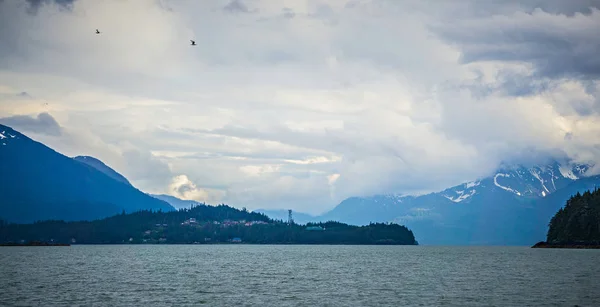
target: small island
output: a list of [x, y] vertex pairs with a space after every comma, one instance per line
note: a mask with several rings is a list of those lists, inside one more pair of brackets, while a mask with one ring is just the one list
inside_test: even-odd
[[203, 204], [191, 208], [168, 212], [156, 211], [142, 211], [120, 214], [100, 220], [67, 222], [54, 220], [37, 222], [30, 224], [16, 224], [0, 222], [0, 243], [13, 246], [23, 246], [30, 242], [44, 242], [39, 244], [319, 244], [378, 245], [417, 245], [413, 232], [404, 226], [392, 223], [374, 223], [363, 226], [355, 226], [333, 221], [321, 223], [297, 224], [292, 221], [273, 220], [261, 213], [250, 212], [245, 209], [240, 210], [226, 205], [212, 206]]
[[570, 198], [566, 203], [565, 207], [560, 209], [550, 221], [546, 241], [535, 244], [532, 248], [567, 248], [590, 249], [600, 249], [600, 190], [596, 189], [593, 192], [587, 191], [582, 194], [578, 193]]

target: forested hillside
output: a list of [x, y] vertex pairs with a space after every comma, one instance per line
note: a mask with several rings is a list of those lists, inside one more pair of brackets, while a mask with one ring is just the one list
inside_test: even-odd
[[124, 213], [100, 220], [75, 222], [55, 221], [46, 221], [29, 224], [16, 224], [0, 223], [0, 243], [23, 243], [31, 241], [88, 244], [119, 244], [124, 243], [139, 244], [168, 243], [166, 244], [213, 243], [295, 244], [389, 244], [416, 245], [414, 234], [405, 227], [397, 224], [373, 224], [361, 227], [335, 222], [303, 225], [286, 223], [282, 221], [272, 220], [263, 214], [236, 209], [225, 205], [214, 206], [200, 205], [192, 208], [166, 212], [145, 210], [128, 214]]
[[553, 244], [600, 244], [600, 190], [596, 189], [592, 192], [588, 191], [582, 194], [578, 193], [568, 200], [564, 208], [559, 209], [555, 216], [551, 219], [547, 236], [547, 242]]

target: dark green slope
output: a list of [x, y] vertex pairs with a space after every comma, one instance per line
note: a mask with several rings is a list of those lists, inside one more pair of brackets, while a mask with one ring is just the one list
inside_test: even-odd
[[550, 221], [546, 242], [553, 244], [589, 244], [600, 245], [600, 190], [595, 189], [593, 192], [587, 191], [582, 194], [578, 193], [567, 201], [564, 208], [560, 208]]
[[[416, 245], [413, 233], [405, 227], [397, 224], [373, 224], [361, 227], [334, 222], [307, 225], [289, 224], [269, 219], [266, 215], [233, 208], [225, 205], [215, 206], [200, 205], [189, 209], [166, 212], [158, 212], [142, 211], [129, 214], [121, 214], [100, 220], [80, 222], [46, 221], [30, 224], [8, 224], [0, 223], [0, 243], [31, 241], [68, 243], [73, 242], [80, 244], [160, 243], [190, 244], [188, 243], [227, 243], [238, 237], [243, 243], [266, 244], [377, 244]], [[317, 229], [307, 229], [308, 225]]]

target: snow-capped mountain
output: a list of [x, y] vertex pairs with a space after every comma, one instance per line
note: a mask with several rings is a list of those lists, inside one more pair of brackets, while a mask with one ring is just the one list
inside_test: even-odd
[[[600, 184], [600, 176], [588, 177], [586, 173], [592, 165], [560, 163], [553, 161], [544, 165], [504, 165], [490, 176], [455, 186], [442, 191], [419, 196], [379, 195], [368, 197], [354, 197], [346, 199], [333, 209], [314, 220], [334, 220], [354, 224], [367, 224], [371, 222], [394, 222], [406, 225], [414, 231], [421, 244], [476, 244], [529, 245], [544, 239], [549, 220], [571, 195]], [[556, 193], [558, 197], [548, 197]]]
[[585, 176], [586, 172], [590, 169], [591, 165], [575, 164], [562, 164], [554, 160], [552, 163], [545, 165], [536, 165], [530, 166], [518, 165], [506, 166], [502, 167], [493, 175], [487, 178], [466, 183], [450, 188], [441, 192], [442, 195], [453, 202], [461, 202], [470, 198], [478, 192], [493, 187], [501, 189], [520, 197], [544, 197], [566, 186], [572, 182]]

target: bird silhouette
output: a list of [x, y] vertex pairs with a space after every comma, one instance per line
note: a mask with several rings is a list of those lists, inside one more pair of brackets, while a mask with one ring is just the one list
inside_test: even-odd
[[97, 28], [96, 30], [96, 34], [100, 34], [101, 33]]
[[191, 40], [190, 39], [191, 45], [195, 46], [196, 44], [197, 43], [193, 40]]

